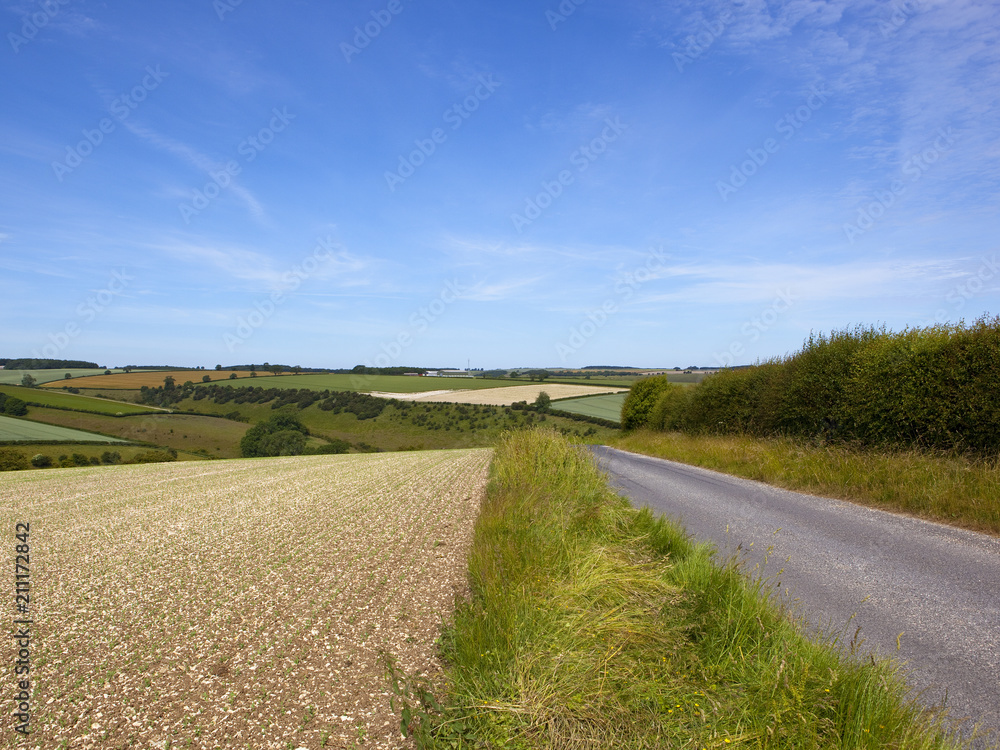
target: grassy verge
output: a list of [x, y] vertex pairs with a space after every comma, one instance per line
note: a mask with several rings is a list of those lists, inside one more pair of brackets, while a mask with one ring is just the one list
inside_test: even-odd
[[[717, 567], [706, 546], [693, 546], [681, 529], [634, 509], [610, 491], [589, 455], [553, 433], [540, 430], [507, 434], [498, 446], [470, 557], [471, 599], [459, 607], [442, 641], [449, 665], [447, 707], [441, 717], [420, 722], [425, 732], [444, 747], [528, 747], [715, 748], [951, 748], [937, 719], [904, 701], [901, 680], [888, 663], [856, 662], [829, 645], [805, 639], [787, 614], [779, 610], [733, 566]], [[413, 720], [410, 705], [403, 718]]]
[[625, 450], [701, 466], [795, 490], [844, 499], [880, 508], [897, 511], [993, 534], [1000, 534], [1000, 460], [984, 461], [959, 456], [937, 455], [910, 450], [895, 452], [862, 451], [841, 446], [813, 445], [802, 440], [737, 436], [693, 436], [684, 434], [638, 431], [617, 437], [610, 444]]

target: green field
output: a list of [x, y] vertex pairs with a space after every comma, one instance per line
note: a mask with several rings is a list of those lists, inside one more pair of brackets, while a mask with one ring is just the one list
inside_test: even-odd
[[148, 413], [155, 413], [157, 410], [142, 406], [89, 396], [16, 386], [0, 385], [0, 392], [20, 399], [30, 404], [55, 408], [85, 411], [115, 416]]
[[49, 441], [55, 441], [62, 442], [67, 441], [78, 442], [123, 443], [127, 441], [58, 426], [46, 424], [8, 417], [0, 416], [0, 442]]
[[618, 393], [616, 394], [608, 394], [556, 401], [552, 403], [552, 409], [576, 414], [619, 422], [622, 405], [628, 393]]
[[[104, 375], [105, 369], [71, 369], [21, 370], [0, 370], [0, 384], [7, 385], [20, 385], [25, 374], [29, 374], [35, 379], [36, 383], [41, 384], [65, 379], [65, 373], [70, 373], [73, 378], [100, 375]], [[123, 370], [112, 370], [114, 374]]]
[[285, 375], [275, 376], [259, 376], [251, 381], [245, 380], [229, 380], [217, 381], [216, 385], [232, 385], [237, 387], [292, 388], [346, 392], [350, 391], [365, 392], [414, 393], [427, 391], [487, 389], [517, 385], [518, 381], [476, 378], [423, 377], [380, 375], [327, 374], [305, 374], [294, 376]]

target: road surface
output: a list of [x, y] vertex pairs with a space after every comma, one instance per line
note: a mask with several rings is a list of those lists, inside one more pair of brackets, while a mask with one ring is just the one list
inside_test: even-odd
[[835, 500], [797, 493], [699, 468], [600, 446], [593, 449], [600, 465], [610, 476], [612, 486], [634, 502], [679, 521], [694, 537], [714, 543], [723, 557], [741, 554], [748, 569], [780, 582], [780, 590], [813, 625], [844, 634], [848, 642], [860, 625], [863, 647], [905, 662], [910, 684], [928, 704], [939, 704], [947, 693], [947, 704], [953, 717], [968, 717], [995, 732], [977, 747], [996, 747], [1000, 736], [1000, 540], [989, 536]]

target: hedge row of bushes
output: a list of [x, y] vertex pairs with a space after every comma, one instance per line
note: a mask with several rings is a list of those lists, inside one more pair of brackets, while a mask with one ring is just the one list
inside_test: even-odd
[[39, 469], [58, 467], [66, 468], [97, 465], [132, 464], [167, 462], [176, 460], [176, 450], [151, 450], [138, 453], [124, 461], [119, 451], [104, 451], [100, 457], [90, 456], [75, 452], [70, 455], [62, 454], [55, 460], [47, 454], [35, 454], [30, 459], [23, 452], [10, 448], [0, 448], [0, 471], [26, 470], [32, 467]]
[[209, 399], [218, 404], [258, 404], [271, 403], [271, 408], [276, 410], [286, 406], [295, 406], [301, 409], [307, 408], [318, 401], [321, 409], [335, 413], [348, 412], [353, 413], [361, 420], [374, 418], [384, 410], [389, 401], [362, 393], [346, 392], [317, 391], [309, 389], [287, 389], [252, 387], [237, 387], [213, 385], [196, 387], [191, 397], [195, 400]]
[[667, 384], [665, 376], [636, 382], [623, 406], [622, 423], [626, 430], [644, 426], [659, 430], [822, 437], [886, 447], [915, 447], [983, 453], [1000, 451], [1000, 317], [983, 318], [972, 324], [945, 325], [893, 332], [881, 328], [863, 327], [810, 337], [798, 353], [747, 368], [726, 369], [705, 379], [698, 387], [686, 388]]

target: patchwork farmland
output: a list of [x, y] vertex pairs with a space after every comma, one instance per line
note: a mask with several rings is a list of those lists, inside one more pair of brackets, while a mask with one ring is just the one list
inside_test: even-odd
[[[380, 651], [392, 655], [402, 671], [437, 673], [434, 640], [464, 585], [466, 553], [492, 452], [476, 450], [304, 457], [0, 474], [4, 529], [23, 521], [31, 524], [31, 595], [33, 686], [32, 747], [259, 748], [404, 747], [379, 660]], [[13, 639], [3, 644], [4, 663], [14, 663]]]

